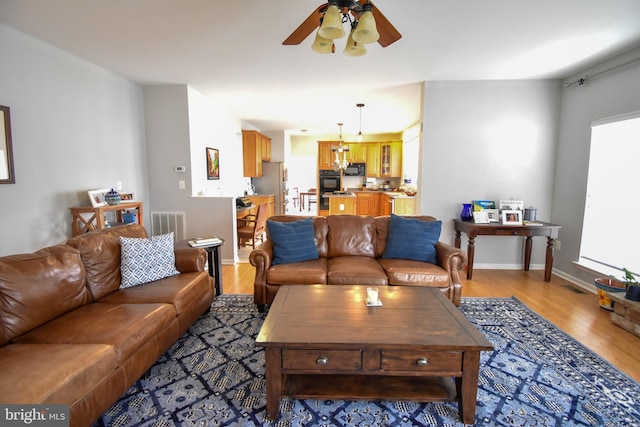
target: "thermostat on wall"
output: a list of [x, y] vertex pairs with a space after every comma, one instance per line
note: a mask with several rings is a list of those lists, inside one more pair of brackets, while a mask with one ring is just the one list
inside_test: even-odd
[[174, 169], [175, 172], [180, 173], [185, 173], [186, 171], [186, 167], [184, 166], [175, 166]]

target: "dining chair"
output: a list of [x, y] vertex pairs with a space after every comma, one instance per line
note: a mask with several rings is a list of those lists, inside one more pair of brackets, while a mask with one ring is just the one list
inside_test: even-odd
[[264, 242], [264, 237], [266, 230], [266, 224], [268, 212], [268, 202], [258, 204], [256, 215], [249, 215], [246, 217], [238, 220], [237, 234], [238, 240], [238, 247], [240, 248], [243, 242], [251, 241], [253, 250], [255, 249], [257, 241]]

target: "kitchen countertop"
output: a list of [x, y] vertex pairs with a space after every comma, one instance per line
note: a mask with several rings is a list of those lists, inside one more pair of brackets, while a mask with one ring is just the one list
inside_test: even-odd
[[347, 197], [356, 197], [356, 193], [349, 191], [340, 193], [329, 192], [325, 192], [322, 196], [323, 198], [327, 198], [342, 197], [342, 198]]
[[351, 189], [347, 190], [356, 193], [381, 193], [389, 196], [393, 198], [413, 198], [416, 196], [409, 196], [404, 193], [405, 192], [381, 189], [375, 190], [370, 189], [366, 190], [356, 189]]

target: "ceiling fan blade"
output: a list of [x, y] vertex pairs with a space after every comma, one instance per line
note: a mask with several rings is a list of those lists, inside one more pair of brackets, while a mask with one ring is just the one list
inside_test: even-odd
[[[380, 35], [378, 42], [382, 47], [386, 47], [400, 39], [402, 36], [399, 32], [382, 13], [377, 6], [374, 5], [372, 12], [375, 19], [377, 29]], [[364, 5], [368, 0], [359, 0], [359, 3]], [[369, 3], [373, 4], [372, 2]]]
[[298, 45], [312, 33], [316, 28], [320, 26], [320, 21], [327, 7], [327, 3], [321, 5], [315, 10], [300, 25], [287, 39], [283, 41], [282, 45]]

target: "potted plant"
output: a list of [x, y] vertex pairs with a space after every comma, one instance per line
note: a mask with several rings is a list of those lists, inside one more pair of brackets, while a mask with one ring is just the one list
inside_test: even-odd
[[623, 282], [625, 283], [626, 287], [626, 293], [625, 298], [634, 301], [640, 301], [640, 283], [637, 279], [634, 274], [625, 268], [622, 268], [625, 274], [623, 278]]

